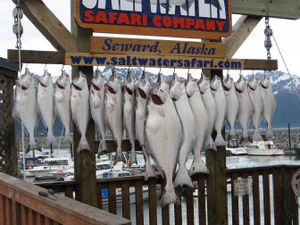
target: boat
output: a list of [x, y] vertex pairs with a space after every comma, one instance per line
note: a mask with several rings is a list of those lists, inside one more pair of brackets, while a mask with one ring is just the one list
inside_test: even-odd
[[74, 168], [74, 164], [71, 158], [63, 157], [65, 158], [47, 158], [42, 161], [42, 165], [34, 167], [29, 170], [25, 171], [35, 177], [36, 180], [58, 179], [63, 179], [63, 178], [71, 168]]
[[278, 149], [273, 142], [274, 141], [254, 141], [254, 142], [247, 145], [246, 148], [248, 155], [265, 156], [270, 156], [285, 155], [285, 153], [283, 149]]
[[247, 155], [248, 153], [245, 147], [243, 147], [239, 146], [239, 142], [238, 139], [232, 139], [228, 141], [226, 148], [226, 155], [229, 156], [234, 156]]

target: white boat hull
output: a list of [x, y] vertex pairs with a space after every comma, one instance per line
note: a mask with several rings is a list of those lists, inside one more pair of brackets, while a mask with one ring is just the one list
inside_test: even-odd
[[285, 155], [284, 150], [280, 149], [270, 149], [266, 150], [258, 149], [247, 149], [248, 155], [259, 156], [272, 156]]

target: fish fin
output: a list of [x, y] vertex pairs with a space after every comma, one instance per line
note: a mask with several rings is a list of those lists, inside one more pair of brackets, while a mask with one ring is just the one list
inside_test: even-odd
[[259, 131], [259, 129], [255, 129], [254, 132], [253, 137], [253, 141], [263, 141], [263, 139]]
[[184, 185], [188, 186], [192, 188], [194, 187], [191, 179], [188, 173], [188, 171], [186, 167], [184, 166], [186, 165], [182, 165], [178, 167], [180, 168], [179, 169], [176, 175], [176, 177], [174, 181], [174, 185], [175, 187], [179, 186]]
[[209, 174], [209, 172], [205, 164], [201, 158], [199, 159], [201, 160], [195, 160], [195, 158], [189, 172], [190, 176], [192, 176], [192, 175], [200, 173]]
[[177, 197], [175, 192], [174, 185], [172, 183], [168, 183], [168, 181], [165, 187], [164, 191], [162, 195], [161, 202], [162, 207], [164, 207], [172, 203], [176, 203], [177, 199]]
[[216, 137], [215, 142], [216, 146], [226, 146], [226, 143], [222, 135], [223, 134], [218, 133]]
[[268, 128], [267, 133], [267, 138], [272, 138], [274, 136], [272, 128]]
[[86, 150], [91, 151], [90, 145], [89, 144], [85, 136], [82, 136], [79, 143], [77, 151], [80, 152]]
[[154, 168], [151, 164], [146, 162], [144, 174], [144, 180], [146, 181], [150, 179], [151, 178], [156, 177], [156, 173]]

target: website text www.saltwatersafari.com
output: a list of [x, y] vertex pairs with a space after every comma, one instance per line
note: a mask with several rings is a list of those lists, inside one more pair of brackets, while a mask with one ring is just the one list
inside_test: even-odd
[[233, 69], [237, 70], [242, 69], [243, 65], [242, 60], [227, 59], [213, 58], [195, 58], [197, 57], [185, 58], [183, 59], [179, 57], [170, 58], [170, 57], [167, 58], [158, 56], [152, 57], [130, 56], [103, 56], [72, 54], [66, 54], [66, 64], [70, 65], [93, 66], [121, 66], [144, 67], [154, 67], [187, 68], [193, 68], [216, 69]]

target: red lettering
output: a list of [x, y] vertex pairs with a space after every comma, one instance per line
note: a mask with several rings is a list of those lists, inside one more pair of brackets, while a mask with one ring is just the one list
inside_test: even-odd
[[88, 23], [94, 22], [94, 15], [92, 10], [86, 10], [84, 13], [84, 21]]
[[131, 25], [142, 25], [142, 19], [140, 14], [131, 14]]
[[184, 29], [185, 27], [185, 19], [183, 18], [174, 17], [173, 20], [173, 27], [175, 28], [179, 28], [177, 27]]
[[196, 21], [195, 29], [198, 30], [205, 30], [205, 26], [204, 21], [199, 19], [199, 20]]
[[128, 14], [126, 13], [121, 13], [120, 12], [119, 17], [117, 21], [117, 24], [123, 24], [130, 25], [130, 20], [129, 22]]
[[163, 25], [168, 28], [172, 27], [173, 26], [173, 22], [171, 18], [167, 16], [166, 15], [163, 19]]
[[147, 15], [143, 15], [142, 18], [143, 27], [144, 26], [148, 26], [148, 16]]
[[218, 31], [223, 31], [225, 23], [225, 21], [218, 21], [217, 19], [216, 23], [218, 28]]
[[191, 18], [187, 18], [186, 21], [186, 28], [189, 29], [195, 25], [195, 20]]
[[215, 26], [215, 22], [212, 20], [207, 20], [206, 23], [206, 29], [209, 30], [215, 31], [216, 30]]
[[163, 26], [162, 25], [161, 20], [161, 16], [154, 16], [153, 18], [153, 22], [154, 26], [159, 27]]
[[117, 18], [118, 14], [113, 12], [110, 12], [109, 15], [109, 23], [111, 24], [115, 24], [113, 23], [117, 22]]
[[95, 23], [102, 23], [107, 24], [108, 22], [107, 16], [106, 16], [105, 12], [100, 12], [102, 11], [98, 12], [96, 18], [95, 19]]

